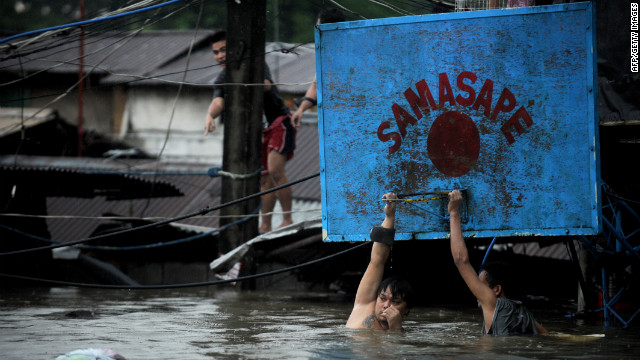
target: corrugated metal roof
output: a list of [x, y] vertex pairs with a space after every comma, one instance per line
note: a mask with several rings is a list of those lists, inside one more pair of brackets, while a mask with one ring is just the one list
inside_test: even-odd
[[[315, 75], [315, 51], [313, 47], [308, 45], [302, 46], [284, 43], [267, 43], [265, 50], [265, 62], [269, 65], [274, 82], [278, 84], [279, 92], [301, 94], [306, 92]], [[129, 84], [133, 86], [155, 86], [163, 84], [176, 84], [182, 81], [192, 84], [211, 85], [222, 69], [217, 65], [209, 47], [207, 47], [193, 50], [189, 59], [186, 52], [180, 57], [164, 65], [145, 73], [148, 79], [139, 80]], [[100, 81], [104, 84], [112, 84], [133, 79], [135, 78], [115, 75], [110, 75]], [[188, 59], [189, 65], [189, 69], [185, 78], [184, 73]]]
[[[86, 34], [84, 44], [84, 70], [99, 74], [105, 74], [112, 72], [143, 75], [186, 53], [195, 34], [195, 47], [208, 46], [209, 37], [213, 35], [214, 31], [199, 31], [196, 35], [195, 31], [170, 31], [145, 31], [138, 33], [109, 32], [91, 33]], [[33, 72], [45, 70], [60, 73], [74, 73], [78, 71], [79, 41], [75, 35], [73, 41], [65, 41], [57, 37], [47, 38], [20, 48], [19, 52], [8, 48], [1, 54], [0, 71], [16, 71]], [[17, 57], [24, 54], [20, 59]]]
[[144, 75], [146, 79], [117, 75], [110, 75], [101, 80], [101, 84], [116, 84], [125, 81], [136, 80], [128, 84], [131, 86], [151, 86], [166, 85], [177, 86], [177, 82], [182, 82], [188, 59], [189, 67], [184, 81], [191, 84], [210, 85], [222, 69], [215, 61], [210, 46], [208, 45], [204, 47], [202, 46], [193, 50], [189, 59], [186, 51], [178, 58], [163, 65], [155, 68], [136, 69], [130, 74]]
[[[168, 218], [194, 213], [203, 209], [214, 207], [220, 204], [221, 182], [220, 177], [212, 178], [205, 175], [147, 176], [132, 176], [142, 181], [170, 185], [185, 195], [161, 198], [144, 198], [144, 193], [136, 194], [142, 198], [109, 202], [105, 196], [86, 198], [51, 196], [47, 198], [48, 216], [71, 216], [71, 218], [48, 218], [47, 223], [52, 240], [63, 242], [77, 240], [90, 236], [101, 224], [113, 223], [117, 220], [101, 219], [86, 219], [77, 217], [91, 217], [114, 216]], [[87, 170], [101, 170], [106, 171], [123, 170], [173, 172], [185, 172], [200, 173], [205, 172], [213, 165], [207, 164], [157, 162], [146, 159], [113, 159], [41, 157], [21, 156], [18, 163], [22, 166], [40, 167], [42, 171], [55, 171], [65, 168], [70, 172], [80, 173]], [[317, 125], [312, 123], [303, 123], [298, 129], [296, 154], [288, 163], [286, 168], [288, 179], [292, 181], [317, 173], [319, 169], [318, 150], [318, 132]], [[316, 177], [292, 187], [293, 199], [320, 202], [320, 178]], [[219, 227], [218, 211], [183, 220], [179, 223], [212, 228]], [[0, 157], [0, 166], [5, 166], [4, 162], [11, 162], [13, 156]]]
[[[168, 31], [145, 31], [138, 33], [110, 32], [90, 33], [85, 36], [84, 63], [84, 71], [105, 76], [99, 82], [104, 85], [110, 85], [127, 82], [132, 86], [152, 86], [182, 82], [188, 60], [189, 68], [184, 81], [191, 84], [210, 85], [221, 70], [215, 61], [211, 51], [209, 39], [216, 32], [209, 30], [196, 32], [167, 30]], [[50, 37], [23, 47], [17, 52], [11, 49], [5, 49], [4, 54], [0, 54], [0, 71], [7, 71], [33, 73], [43, 71], [54, 73], [74, 73], [78, 72], [79, 40], [65, 41], [57, 37]], [[313, 44], [299, 45], [284, 43], [267, 43], [265, 59], [281, 92], [301, 94], [306, 91], [315, 74], [315, 52]], [[187, 57], [192, 40], [194, 44], [191, 54]]]
[[266, 48], [267, 52], [265, 56], [265, 60], [270, 67], [274, 81], [279, 84], [278, 87], [281, 92], [299, 94], [304, 94], [315, 77], [315, 49], [313, 43], [300, 46], [294, 44], [282, 43], [269, 43]]
[[[303, 123], [298, 129], [296, 139], [296, 149], [294, 153], [294, 157], [288, 162], [285, 169], [289, 181], [302, 178], [319, 172], [319, 148], [318, 129], [317, 124], [311, 123]], [[320, 201], [321, 195], [320, 177], [316, 177], [294, 186], [292, 190], [293, 197], [297, 199]]]
[[[82, 171], [77, 167], [56, 165], [50, 157], [15, 155], [0, 156], [0, 172], [3, 182], [11, 184], [15, 182], [19, 188], [30, 190], [37, 189], [39, 194], [46, 196], [79, 197], [89, 198], [97, 196], [103, 196], [110, 200], [132, 199], [150, 197], [171, 197], [183, 195], [179, 190], [170, 183], [151, 179], [144, 179], [130, 174], [90, 173]], [[76, 158], [64, 158], [66, 163], [73, 163]], [[42, 186], [43, 182], [47, 186]]]
[[[47, 199], [48, 215], [85, 216], [91, 217], [114, 216], [154, 218], [169, 218], [193, 213], [206, 208], [219, 205], [221, 182], [219, 178], [211, 178], [207, 176], [161, 176], [159, 180], [170, 182], [184, 193], [182, 197], [140, 199], [125, 201], [108, 201], [103, 197], [88, 199], [52, 197]], [[70, 241], [85, 238], [91, 235], [100, 224], [117, 223], [117, 220], [99, 219], [78, 219], [48, 218], [47, 222], [52, 239], [59, 241]], [[219, 226], [217, 211], [202, 216], [181, 220], [180, 223], [215, 228]]]
[[[557, 243], [542, 247], [540, 242], [524, 242], [522, 243], [517, 243], [513, 244], [512, 249], [515, 254], [525, 255], [535, 257], [548, 258], [562, 260], [570, 260], [569, 251], [565, 243]], [[579, 248], [581, 245], [580, 241], [571, 239], [573, 248]]]

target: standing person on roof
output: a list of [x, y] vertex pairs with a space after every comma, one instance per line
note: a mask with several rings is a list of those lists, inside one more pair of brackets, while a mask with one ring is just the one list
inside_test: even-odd
[[530, 334], [546, 334], [547, 330], [535, 320], [532, 314], [519, 301], [511, 300], [506, 297], [504, 276], [508, 275], [506, 269], [500, 269], [500, 264], [488, 264], [484, 266], [479, 276], [470, 264], [468, 252], [462, 233], [461, 226], [460, 208], [463, 200], [462, 193], [457, 189], [448, 194], [449, 199], [448, 210], [450, 217], [450, 241], [453, 260], [463, 279], [478, 301], [478, 306], [482, 309], [483, 319], [482, 333], [501, 336], [507, 335]]
[[[265, 62], [264, 93], [264, 100], [263, 107], [268, 126], [263, 130], [262, 139], [262, 158], [261, 191], [265, 191], [277, 186], [283, 185], [289, 182], [285, 172], [286, 162], [294, 156], [296, 130], [291, 119], [291, 114], [289, 109], [285, 104], [272, 80], [270, 70]], [[211, 44], [215, 60], [223, 69], [214, 82], [214, 89], [213, 98], [209, 106], [205, 122], [205, 135], [215, 130], [215, 118], [221, 115], [224, 109], [224, 94], [226, 51], [226, 32], [221, 31], [213, 35]], [[279, 227], [287, 226], [293, 223], [291, 212], [292, 204], [292, 196], [290, 187], [285, 187], [273, 193], [266, 194], [262, 196], [261, 218], [260, 233], [269, 232], [272, 228], [272, 212], [275, 206], [276, 200], [280, 201], [283, 213], [283, 220]]]
[[[346, 323], [346, 327], [356, 329], [378, 329], [401, 330], [404, 317], [408, 315], [411, 305], [413, 292], [410, 283], [406, 280], [399, 277], [390, 277], [383, 280], [384, 268], [393, 244], [395, 233], [395, 220], [396, 202], [389, 201], [384, 208], [385, 218], [381, 225], [372, 229], [370, 235], [373, 243], [370, 262], [362, 278], [356, 293], [353, 309]], [[394, 193], [387, 193], [382, 198], [392, 200], [398, 198]]]
[[[314, 76], [313, 82], [308, 89], [298, 107], [292, 117], [294, 125], [297, 127], [299, 126], [304, 112], [317, 104], [317, 87], [316, 76]], [[333, 8], [327, 8], [320, 12], [317, 19], [317, 24], [341, 22], [345, 21], [345, 17], [340, 10]]]

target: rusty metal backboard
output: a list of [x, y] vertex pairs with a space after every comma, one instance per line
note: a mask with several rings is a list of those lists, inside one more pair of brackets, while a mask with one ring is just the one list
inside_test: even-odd
[[369, 229], [383, 220], [382, 195], [390, 191], [402, 194], [437, 194], [417, 195], [411, 199], [438, 198], [434, 200], [399, 203], [396, 219], [397, 239], [436, 239], [448, 236], [447, 199], [439, 199], [438, 190], [465, 189], [463, 228], [466, 237], [588, 235], [600, 232], [599, 153], [596, 116], [595, 21], [591, 2], [562, 5], [403, 17], [318, 25], [316, 32], [316, 66], [318, 81], [320, 152], [323, 228], [325, 241], [359, 241], [369, 239]]

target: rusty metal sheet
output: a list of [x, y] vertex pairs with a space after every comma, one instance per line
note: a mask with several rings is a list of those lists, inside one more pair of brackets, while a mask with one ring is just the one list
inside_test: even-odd
[[[488, 237], [507, 236], [597, 234], [600, 228], [599, 153], [596, 116], [595, 19], [591, 2], [562, 5], [403, 17], [318, 25], [316, 32], [316, 67], [318, 80], [320, 152], [323, 228], [325, 241], [356, 241], [368, 239], [369, 229], [383, 220], [382, 195], [389, 191], [406, 194], [466, 188], [463, 230], [466, 236]], [[396, 220], [397, 239], [436, 239], [448, 236], [447, 199], [399, 204]]]

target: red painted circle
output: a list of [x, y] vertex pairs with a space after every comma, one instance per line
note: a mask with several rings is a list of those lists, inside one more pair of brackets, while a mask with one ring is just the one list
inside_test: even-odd
[[455, 111], [449, 111], [440, 115], [433, 124], [429, 132], [427, 144], [427, 151], [432, 162], [439, 171], [448, 176], [457, 177], [464, 175], [474, 166], [479, 157], [480, 143], [479, 131], [473, 121], [468, 115]]

